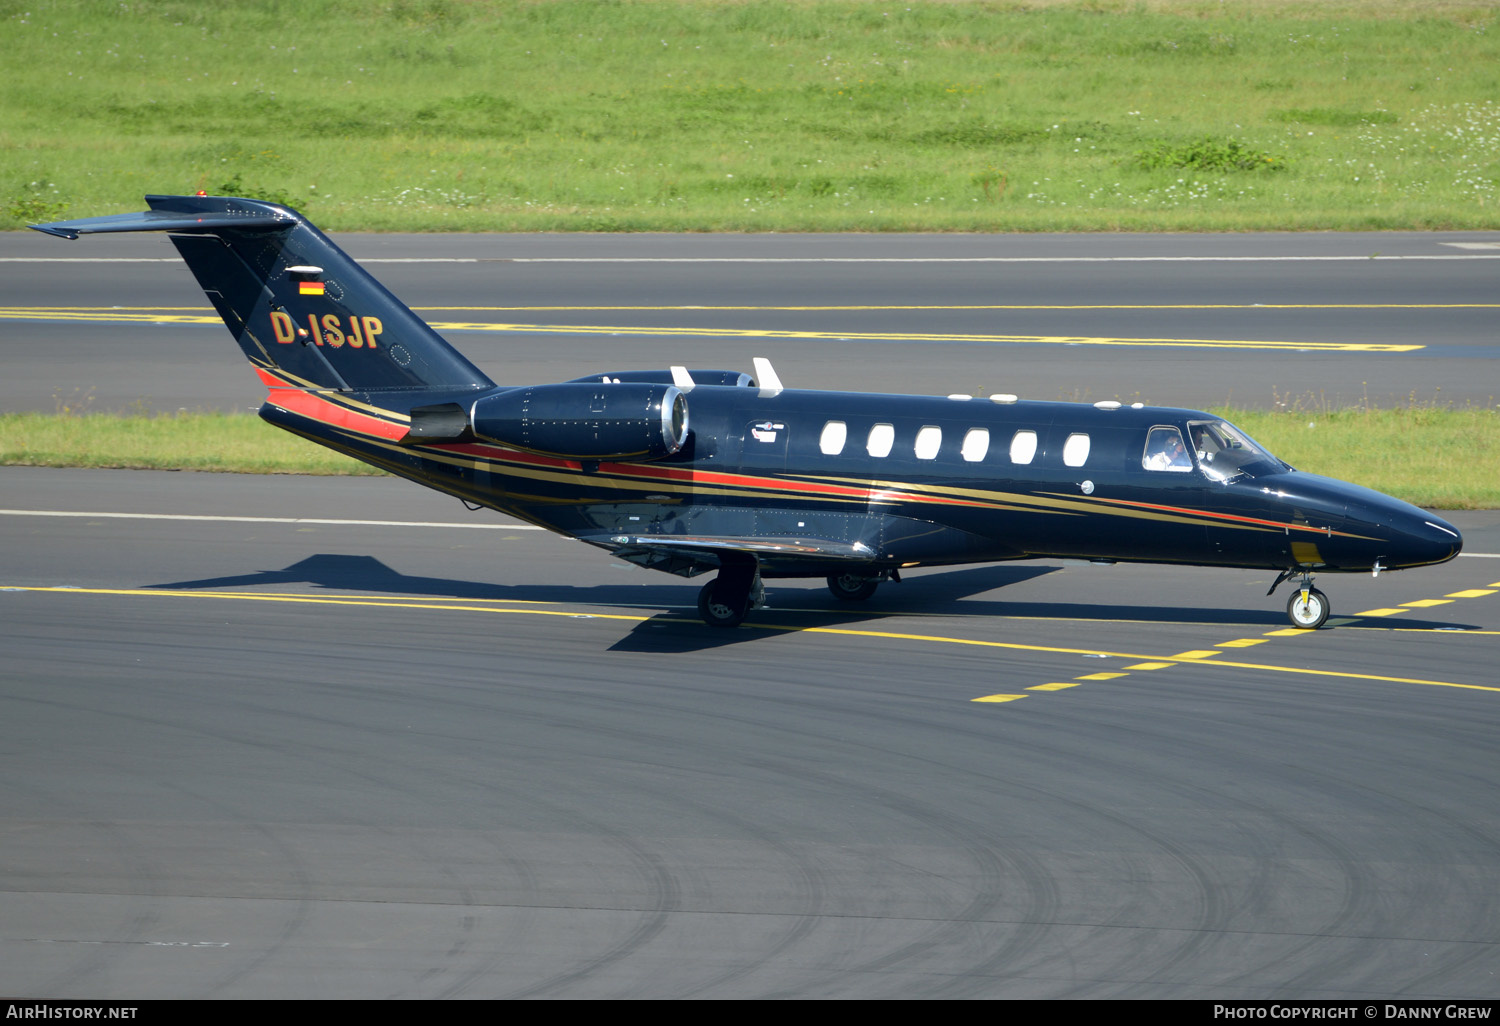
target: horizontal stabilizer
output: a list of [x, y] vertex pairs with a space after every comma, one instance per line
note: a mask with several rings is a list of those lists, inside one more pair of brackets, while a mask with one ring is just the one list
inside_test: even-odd
[[185, 232], [209, 232], [227, 228], [244, 231], [285, 229], [292, 226], [296, 220], [290, 213], [284, 214], [264, 204], [257, 204], [261, 209], [236, 208], [232, 202], [225, 209], [206, 211], [151, 210], [143, 212], [81, 219], [28, 226], [35, 230], [66, 239], [76, 239], [85, 234], [155, 231]]

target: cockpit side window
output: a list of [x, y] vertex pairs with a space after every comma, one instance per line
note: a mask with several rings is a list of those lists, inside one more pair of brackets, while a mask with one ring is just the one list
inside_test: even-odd
[[1227, 484], [1242, 477], [1255, 477], [1288, 469], [1286, 465], [1263, 449], [1241, 431], [1225, 421], [1191, 421], [1188, 425], [1193, 447], [1204, 473], [1212, 480]]
[[1156, 425], [1149, 430], [1142, 460], [1143, 468], [1154, 471], [1189, 472], [1193, 469], [1193, 463], [1180, 431], [1175, 425]]

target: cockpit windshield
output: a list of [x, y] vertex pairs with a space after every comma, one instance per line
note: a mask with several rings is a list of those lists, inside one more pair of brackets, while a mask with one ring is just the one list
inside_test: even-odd
[[1246, 477], [1253, 478], [1267, 474], [1285, 471], [1291, 468], [1265, 450], [1239, 429], [1224, 421], [1189, 421], [1188, 428], [1200, 467], [1211, 480], [1227, 483]]

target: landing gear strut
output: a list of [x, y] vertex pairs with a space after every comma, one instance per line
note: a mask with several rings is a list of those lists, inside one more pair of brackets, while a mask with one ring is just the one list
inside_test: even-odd
[[[1314, 630], [1322, 627], [1329, 617], [1331, 609], [1327, 596], [1312, 585], [1312, 573], [1303, 571], [1299, 589], [1291, 595], [1287, 605], [1287, 614], [1293, 626], [1301, 629]], [[1284, 580], [1293, 575], [1295, 570], [1283, 571], [1272, 585], [1271, 591]]]
[[699, 593], [697, 603], [700, 616], [708, 626], [732, 628], [742, 623], [751, 608], [764, 604], [764, 589], [755, 562], [724, 565], [714, 580], [704, 585]]

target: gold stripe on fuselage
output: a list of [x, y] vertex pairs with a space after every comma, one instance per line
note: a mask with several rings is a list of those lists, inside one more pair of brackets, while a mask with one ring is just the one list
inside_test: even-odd
[[[538, 466], [523, 451], [499, 449], [491, 453], [455, 452], [440, 445], [405, 446], [382, 437], [345, 428], [335, 428], [351, 442], [406, 457], [415, 454], [431, 462], [551, 485], [584, 485], [603, 491], [666, 495], [679, 504], [698, 496], [723, 500], [799, 499], [840, 509], [903, 505], [960, 506], [997, 512], [1017, 512], [1069, 516], [1098, 516], [1264, 533], [1308, 530], [1328, 535], [1328, 529], [1171, 507], [1134, 508], [1117, 504], [1120, 500], [1075, 498], [1054, 493], [1029, 494], [949, 485], [918, 485], [886, 479], [855, 479], [830, 475], [793, 475], [783, 478], [715, 471], [710, 477], [688, 469], [640, 467], [640, 471], [657, 471], [646, 478], [627, 471], [598, 469], [590, 472], [564, 465]], [[553, 505], [631, 501], [616, 496], [580, 494], [574, 497], [526, 496], [523, 501]], [[339, 396], [339, 405], [389, 416], [400, 416]], [[812, 491], [804, 486], [822, 484], [826, 487]], [[505, 494], [506, 499], [524, 499], [519, 494]], [[1344, 532], [1330, 532], [1349, 537], [1364, 537]], [[675, 471], [669, 476], [658, 472], [664, 469]], [[540, 454], [533, 458], [559, 460]]]

